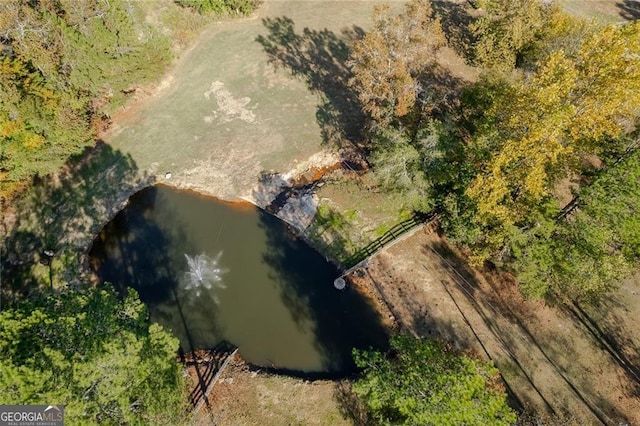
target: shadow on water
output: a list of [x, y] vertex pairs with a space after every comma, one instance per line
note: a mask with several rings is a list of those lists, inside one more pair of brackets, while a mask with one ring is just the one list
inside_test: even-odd
[[[186, 291], [180, 271], [185, 270], [185, 259], [175, 250], [188, 248], [188, 238], [176, 212], [164, 203], [162, 214], [166, 217], [174, 218], [172, 227], [163, 227], [150, 215], [159, 201], [158, 187], [150, 187], [134, 195], [129, 205], [107, 224], [95, 240], [90, 252], [92, 266], [101, 280], [113, 283], [121, 295], [126, 294], [128, 288], [133, 288], [139, 293], [141, 301], [147, 305], [151, 314], [151, 319], [168, 327], [181, 342], [181, 352], [187, 352], [208, 346], [202, 342], [210, 340], [210, 334], [219, 335], [219, 331], [215, 326], [215, 302], [205, 294], [199, 294], [196, 301], [193, 292]], [[193, 316], [202, 310], [192, 308], [196, 304], [206, 306], [207, 326], [205, 330], [200, 327], [201, 319]]]
[[85, 256], [84, 252], [104, 222], [114, 215], [130, 194], [150, 180], [148, 176], [141, 174], [131, 156], [123, 153], [100, 141], [94, 147], [88, 148], [81, 154], [70, 159], [62, 170], [54, 176], [38, 177], [12, 205], [11, 211], [2, 211], [2, 235], [3, 239], [2, 254], [2, 299], [5, 303], [65, 285], [83, 284], [82, 272]]
[[[243, 207], [197, 196], [191, 193], [160, 186], [146, 189], [132, 197], [127, 208], [105, 227], [91, 250], [93, 265], [101, 279], [119, 284], [121, 293], [128, 287], [135, 288], [149, 308], [151, 318], [173, 331], [186, 351], [211, 348], [224, 339], [239, 348], [239, 353], [247, 362], [282, 373], [310, 377], [316, 373], [323, 377], [352, 371], [351, 348], [385, 347], [386, 333], [375, 310], [361, 295], [350, 289], [341, 292], [332, 287], [338, 271], [302, 240], [293, 236], [279, 219], [254, 207]], [[195, 289], [193, 284], [208, 280], [209, 293], [203, 287]]]
[[[194, 293], [183, 286], [184, 277], [180, 277], [179, 272], [184, 269], [184, 264], [178, 264], [175, 249], [188, 247], [187, 237], [175, 209], [163, 202], [157, 187], [149, 187], [132, 196], [133, 201], [110, 222], [106, 225], [95, 240], [90, 252], [92, 266], [102, 280], [112, 283], [122, 297], [132, 288], [138, 292], [141, 300], [148, 307], [152, 321], [157, 322], [168, 328], [180, 341], [179, 353], [183, 361], [188, 364], [184, 354], [207, 346], [203, 341], [213, 342], [212, 334], [219, 336], [219, 331], [215, 326], [215, 303], [199, 293], [194, 301]], [[213, 377], [212, 373], [220, 366], [219, 362], [207, 365], [196, 363], [191, 363], [199, 382], [190, 396], [193, 405], [202, 399], [209, 408], [210, 402], [204, 393]], [[152, 214], [159, 203], [163, 203], [161, 214], [171, 219], [172, 227], [162, 227], [163, 221], [158, 221]], [[211, 346], [210, 357], [229, 352], [229, 348], [223, 342]], [[193, 315], [206, 312], [208, 320], [202, 338], [202, 318]], [[193, 309], [195, 303], [207, 303], [205, 308]], [[215, 358], [217, 362], [223, 358]]]
[[177, 287], [177, 282], [171, 270], [171, 261], [167, 253], [172, 242], [172, 238], [152, 221], [146, 220], [146, 213], [155, 207], [157, 195], [156, 188], [148, 188], [135, 195], [136, 202], [129, 205], [107, 224], [96, 239], [90, 253], [92, 260], [92, 265], [100, 277], [114, 284], [121, 295], [126, 294], [127, 288], [131, 287], [144, 294], [143, 302], [154, 307], [159, 302], [173, 297]]
[[[333, 281], [339, 274], [335, 268], [329, 267], [325, 259], [302, 240], [289, 232], [282, 232], [281, 227], [272, 225], [278, 219], [263, 212], [260, 217], [262, 226], [266, 234], [268, 250], [263, 254], [263, 259], [272, 269], [274, 274], [273, 278], [277, 282], [282, 300], [290, 311], [294, 320], [299, 323], [310, 318], [314, 324], [315, 344], [318, 351], [322, 353], [326, 371], [353, 371], [354, 365], [351, 355], [353, 348], [363, 349], [372, 348], [386, 349], [388, 345], [388, 337], [387, 330], [382, 324], [380, 315], [368, 299], [353, 288], [348, 287], [341, 291], [333, 287]], [[292, 371], [275, 368], [291, 375], [297, 375]]]
[[255, 40], [262, 45], [272, 64], [288, 69], [294, 75], [303, 79], [311, 91], [320, 95], [323, 103], [318, 107], [316, 118], [321, 129], [324, 142], [340, 146], [345, 139], [354, 142], [360, 138], [364, 120], [364, 115], [356, 93], [348, 84], [349, 80], [353, 75], [347, 64], [349, 56], [349, 45], [364, 36], [364, 31], [356, 26], [343, 29], [339, 35], [327, 29], [321, 31], [304, 28], [301, 33], [296, 33], [293, 20], [288, 17], [265, 18], [262, 22], [268, 32], [267, 36], [260, 35]]

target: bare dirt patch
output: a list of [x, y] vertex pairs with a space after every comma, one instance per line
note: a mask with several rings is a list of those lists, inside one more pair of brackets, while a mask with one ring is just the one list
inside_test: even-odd
[[237, 98], [228, 90], [224, 87], [224, 83], [220, 81], [214, 81], [206, 92], [204, 92], [204, 96], [208, 101], [213, 96], [218, 107], [212, 111], [214, 115], [208, 115], [203, 118], [206, 123], [210, 123], [217, 118], [223, 122], [227, 122], [235, 119], [239, 119], [248, 123], [254, 123], [256, 116], [248, 107], [252, 99], [248, 97]]
[[327, 380], [306, 380], [292, 377], [275, 375], [250, 368], [237, 357], [224, 372], [210, 394], [210, 400], [215, 403], [208, 409], [204, 408], [193, 418], [196, 425], [259, 425], [270, 426], [293, 425], [352, 425], [351, 421], [346, 419], [335, 400], [336, 382]]
[[[367, 274], [373, 288], [378, 288], [400, 324], [414, 334], [424, 337], [434, 336], [447, 340], [460, 349], [471, 350], [487, 359], [492, 359], [500, 370], [511, 394], [512, 404], [572, 424], [640, 424], [640, 400], [638, 396], [638, 383], [611, 352], [607, 351], [585, 326], [564, 309], [522, 299], [513, 281], [490, 270], [480, 273], [470, 268], [452, 248], [439, 235], [420, 232], [375, 256], [368, 261]], [[633, 327], [624, 331], [633, 336]]]

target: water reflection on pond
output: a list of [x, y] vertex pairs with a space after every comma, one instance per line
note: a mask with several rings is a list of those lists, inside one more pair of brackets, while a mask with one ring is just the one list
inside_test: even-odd
[[365, 298], [349, 287], [342, 291], [336, 290], [332, 284], [338, 273], [323, 257], [290, 233], [280, 220], [252, 206], [225, 203], [160, 186], [146, 189], [132, 197], [126, 209], [107, 225], [96, 240], [90, 254], [100, 279], [114, 283], [120, 289], [135, 288], [150, 309], [151, 319], [167, 327], [180, 339], [183, 350], [211, 347], [225, 339], [238, 347], [244, 359], [253, 364], [306, 372], [350, 370], [352, 347], [385, 346], [386, 335], [376, 312]]

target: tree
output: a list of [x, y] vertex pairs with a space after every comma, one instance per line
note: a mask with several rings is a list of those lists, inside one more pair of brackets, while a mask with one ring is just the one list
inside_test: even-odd
[[439, 17], [434, 16], [430, 0], [415, 0], [407, 3], [404, 14], [392, 16], [388, 5], [377, 6], [374, 11], [373, 27], [362, 39], [354, 44], [350, 63], [355, 74], [349, 84], [358, 92], [358, 97], [365, 111], [370, 117], [374, 125], [382, 128], [391, 124], [408, 124], [418, 114], [431, 111], [437, 102], [429, 82], [434, 78], [430, 68], [435, 66], [436, 53], [446, 44]]
[[127, 90], [134, 83], [141, 84], [159, 76], [170, 59], [169, 38], [139, 18], [139, 5], [119, 0], [105, 2], [97, 0], [73, 1], [27, 1], [11, 0], [0, 2], [0, 137], [0, 196], [11, 196], [14, 190], [34, 175], [48, 175], [58, 170], [71, 155], [77, 154], [95, 141], [96, 134], [103, 129], [112, 110], [123, 103]]
[[123, 300], [119, 300], [111, 288], [99, 289], [95, 288], [82, 292], [68, 289], [57, 295], [34, 301], [28, 301], [0, 313], [0, 352], [4, 355], [0, 361], [0, 404], [66, 404], [65, 413], [68, 420], [75, 423], [140, 424], [176, 424], [181, 422], [185, 411], [186, 387], [176, 355], [179, 341], [156, 324], [149, 325], [146, 309], [133, 291]]
[[357, 366], [363, 369], [362, 377], [353, 384], [353, 391], [362, 401], [372, 419], [381, 424], [434, 425], [442, 426], [468, 424], [512, 425], [516, 419], [515, 413], [507, 406], [505, 393], [499, 381], [499, 372], [491, 364], [461, 355], [442, 343], [434, 340], [420, 340], [404, 335], [391, 338], [392, 355], [387, 356], [375, 351], [353, 351]]
[[[540, 206], [553, 198], [553, 187], [559, 179], [573, 173], [581, 173], [581, 160], [586, 154], [607, 156], [620, 147], [611, 140], [620, 140], [630, 126], [640, 106], [640, 25], [636, 22], [621, 26], [594, 27], [574, 51], [556, 50], [540, 60], [532, 74], [524, 75], [507, 89], [493, 95], [489, 103], [484, 102], [484, 123], [477, 124], [474, 138], [475, 150], [486, 150], [480, 170], [467, 189], [466, 194], [476, 205], [477, 211], [474, 221], [481, 226], [500, 231], [488, 253], [504, 248], [507, 230], [513, 226], [528, 227]], [[495, 85], [487, 84], [487, 89], [492, 90]]]
[[473, 62], [484, 68], [511, 71], [526, 54], [538, 49], [542, 39], [549, 35], [554, 33], [554, 28], [563, 24], [563, 20], [566, 15], [562, 13], [560, 7], [554, 2], [547, 2], [536, 0], [478, 0], [476, 4], [483, 11], [483, 15], [471, 24], [471, 30], [476, 38]]
[[550, 226], [534, 228], [525, 239], [512, 242], [511, 255], [514, 260], [512, 266], [522, 284], [523, 289], [528, 296], [539, 297], [554, 294], [573, 299], [597, 297], [613, 287], [634, 272], [640, 263], [640, 219], [638, 215], [640, 208], [640, 154], [637, 150], [616, 164], [600, 172], [593, 183], [580, 189], [572, 213]]
[[184, 7], [190, 7], [196, 10], [201, 14], [207, 14], [211, 13], [216, 14], [232, 14], [249, 15], [256, 8], [259, 3], [259, 0], [177, 0], [177, 3]]
[[403, 207], [414, 211], [431, 212], [435, 206], [433, 185], [441, 178], [437, 175], [443, 171], [441, 146], [447, 135], [443, 126], [437, 120], [431, 120], [418, 130], [417, 134], [411, 139], [407, 133], [392, 127], [387, 128], [372, 136], [373, 151], [370, 156], [370, 160], [373, 166], [374, 173], [383, 189], [389, 192], [399, 193], [404, 203]]
[[420, 211], [431, 211], [435, 205], [431, 187], [440, 178], [434, 175], [440, 159], [440, 141], [444, 126], [434, 117], [436, 112], [443, 112], [450, 105], [451, 95], [457, 88], [457, 81], [442, 69], [438, 63], [438, 53], [446, 44], [439, 17], [435, 15], [430, 0], [416, 0], [406, 4], [404, 12], [396, 16], [392, 14], [389, 5], [375, 7], [373, 28], [359, 41], [355, 42], [352, 50], [350, 64], [353, 70], [353, 76], [348, 83], [356, 92], [363, 109], [369, 116], [369, 152], [375, 175], [386, 190], [400, 193], [406, 201], [405, 207]]

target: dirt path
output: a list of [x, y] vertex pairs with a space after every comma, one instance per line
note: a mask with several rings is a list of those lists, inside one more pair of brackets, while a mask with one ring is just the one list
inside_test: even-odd
[[512, 283], [497, 279], [496, 275], [489, 271], [482, 276], [466, 266], [442, 238], [421, 232], [372, 257], [368, 264], [369, 280], [377, 285], [401, 324], [419, 336], [440, 336], [462, 349], [471, 349], [486, 358], [492, 359], [501, 371], [514, 401], [524, 407], [569, 420], [574, 424], [640, 424], [640, 404], [638, 384], [611, 354], [606, 351], [583, 324], [561, 309], [523, 300]]

